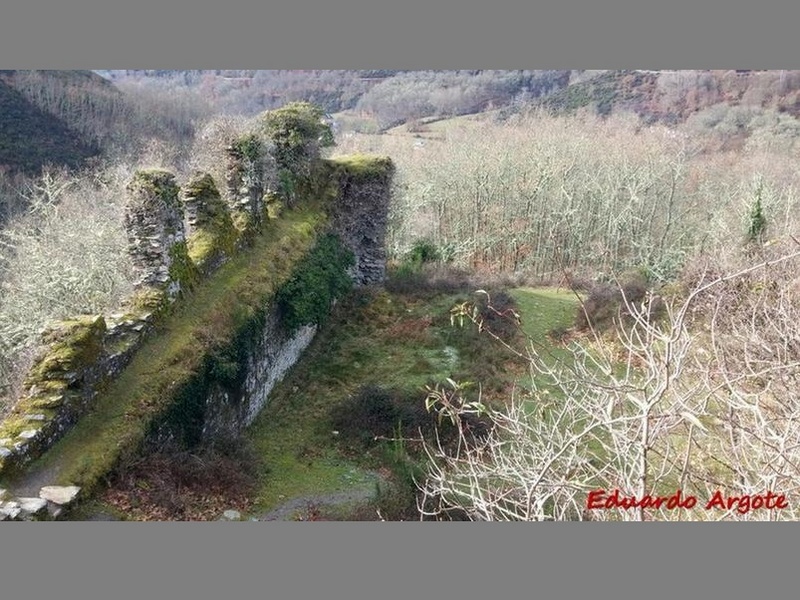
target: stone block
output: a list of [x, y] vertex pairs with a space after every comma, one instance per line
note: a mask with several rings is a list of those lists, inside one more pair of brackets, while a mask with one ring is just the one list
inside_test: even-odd
[[20, 507], [23, 512], [35, 517], [43, 515], [46, 511], [47, 505], [47, 500], [40, 498], [19, 497], [18, 499]]
[[77, 486], [47, 486], [40, 488], [39, 497], [60, 506], [65, 506], [70, 504], [75, 500], [81, 488]]

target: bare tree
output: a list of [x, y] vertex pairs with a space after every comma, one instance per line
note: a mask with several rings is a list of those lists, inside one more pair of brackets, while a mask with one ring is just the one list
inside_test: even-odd
[[48, 322], [85, 313], [97, 313], [113, 307], [130, 292], [133, 278], [127, 248], [127, 238], [122, 219], [124, 196], [119, 180], [123, 166], [116, 165], [100, 173], [82, 176], [64, 171], [45, 171], [41, 177], [30, 182], [24, 190], [30, 207], [28, 213], [15, 219], [0, 234], [0, 396], [10, 394], [24, 373], [18, 361], [37, 343], [38, 333]]
[[[452, 453], [436, 443], [426, 444], [429, 466], [422, 490], [421, 515], [444, 515], [457, 508], [476, 520], [621, 520], [794, 519], [799, 511], [800, 403], [793, 395], [800, 372], [800, 332], [797, 288], [798, 244], [778, 244], [757, 262], [728, 273], [702, 270], [688, 293], [664, 300], [664, 316], [655, 319], [653, 307], [662, 300], [652, 295], [639, 305], [624, 301], [631, 322], [619, 321], [614, 339], [595, 334], [571, 345], [570, 359], [557, 363], [532, 344], [524, 352], [532, 370], [529, 390], [519, 390], [502, 410], [487, 407], [456, 382], [429, 390], [428, 406], [459, 425], [460, 443]], [[473, 437], [464, 425], [464, 414], [486, 411], [494, 427], [487, 437]], [[481, 326], [476, 314], [467, 307], [457, 315]]]

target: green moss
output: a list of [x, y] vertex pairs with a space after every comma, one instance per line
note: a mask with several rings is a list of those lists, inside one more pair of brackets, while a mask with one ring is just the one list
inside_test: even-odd
[[176, 281], [180, 283], [182, 292], [192, 289], [201, 276], [194, 262], [190, 259], [186, 242], [179, 242], [171, 246], [169, 253], [171, 263], [169, 269], [169, 275], [172, 281]]
[[257, 134], [246, 134], [233, 142], [230, 148], [231, 152], [237, 157], [245, 160], [251, 163], [257, 163], [263, 160], [266, 151], [263, 140]]
[[197, 216], [194, 230], [187, 240], [188, 257], [201, 269], [210, 261], [223, 256], [231, 256], [234, 252], [239, 235], [227, 207], [218, 190], [211, 175], [204, 172], [195, 176], [184, 188], [184, 197], [197, 201]]
[[42, 393], [30, 399], [29, 403], [30, 407], [36, 410], [45, 409], [54, 409], [64, 405], [67, 401], [66, 395], [62, 393]]
[[21, 417], [22, 416], [10, 415], [0, 425], [0, 438], [8, 438], [12, 439], [17, 437], [20, 432], [31, 428], [31, 422]]
[[264, 197], [265, 219], [275, 219], [279, 218], [286, 207], [284, 202], [281, 199], [279, 195], [273, 192], [266, 193]]
[[314, 248], [298, 267], [293, 277], [278, 291], [276, 298], [281, 309], [284, 321], [290, 330], [294, 330], [303, 325], [320, 325], [329, 313], [333, 300], [347, 293], [353, 284], [346, 270], [354, 264], [354, 255], [344, 247], [338, 237], [329, 234], [320, 239]]
[[44, 334], [41, 341], [49, 346], [44, 354], [37, 360], [29, 372], [24, 383], [25, 387], [35, 386], [42, 388], [52, 379], [60, 380], [67, 373], [76, 371], [95, 362], [102, 351], [103, 336], [106, 330], [105, 319], [101, 316], [87, 316], [63, 322]]
[[125, 305], [136, 316], [150, 312], [156, 314], [164, 310], [169, 304], [166, 292], [159, 288], [147, 286], [139, 289], [134, 292]]
[[195, 230], [187, 239], [187, 250], [189, 258], [198, 268], [202, 268], [210, 259], [217, 255], [217, 243], [216, 236], [211, 232], [204, 230]]
[[59, 393], [65, 391], [68, 387], [68, 383], [60, 379], [43, 379], [35, 382], [36, 389], [40, 392], [45, 392], [51, 394]]
[[197, 229], [189, 236], [187, 243], [188, 256], [196, 266], [202, 269], [208, 262], [221, 256], [230, 256], [234, 253], [239, 234], [234, 225], [230, 215], [226, 214], [225, 220], [221, 223]]
[[251, 215], [245, 211], [237, 210], [232, 213], [231, 217], [235, 228], [241, 237], [242, 241], [252, 240], [252, 236], [247, 237], [247, 232], [252, 231], [252, 223], [253, 221]]
[[391, 176], [395, 170], [395, 166], [392, 160], [388, 157], [363, 154], [356, 154], [337, 157], [328, 161], [334, 168], [350, 177], [353, 181], [365, 181], [373, 179], [381, 179]]
[[145, 205], [149, 205], [154, 200], [159, 199], [168, 207], [174, 207], [178, 206], [179, 188], [176, 182], [175, 177], [171, 172], [160, 169], [145, 169], [136, 171], [132, 179], [127, 188], [130, 193], [141, 198], [145, 201]]
[[297, 163], [316, 157], [307, 155], [310, 146], [329, 147], [334, 145], [334, 140], [331, 128], [323, 121], [324, 113], [321, 107], [307, 102], [294, 102], [277, 109], [266, 112], [262, 116], [263, 130], [274, 145], [273, 153], [279, 166], [294, 171]]

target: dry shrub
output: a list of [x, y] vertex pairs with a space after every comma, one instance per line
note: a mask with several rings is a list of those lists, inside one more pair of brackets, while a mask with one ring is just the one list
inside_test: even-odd
[[[533, 378], [533, 393], [512, 396], [507, 408], [493, 411], [491, 437], [478, 445], [465, 438], [457, 453], [428, 445], [430, 460], [425, 488], [427, 515], [436, 516], [444, 509], [463, 507], [474, 520], [797, 520], [800, 503], [800, 405], [795, 394], [800, 381], [800, 243], [790, 237], [761, 247], [729, 250], [694, 262], [684, 291], [668, 299], [663, 318], [651, 323], [646, 313], [630, 311], [631, 324], [619, 323], [616, 341], [623, 354], [610, 345], [577, 340], [569, 349], [573, 358], [568, 367], [550, 365], [534, 352], [530, 356], [530, 368], [548, 383], [539, 386]], [[706, 508], [701, 500], [697, 509], [673, 510], [658, 507], [586, 511], [590, 490], [619, 488], [621, 496], [671, 495], [676, 490], [709, 500], [716, 491], [729, 498], [784, 493], [789, 505], [777, 511]], [[450, 392], [435, 395], [437, 409], [446, 409], [456, 418], [473, 410]]]
[[576, 329], [581, 330], [592, 328], [598, 331], [607, 330], [613, 327], [615, 323], [626, 319], [631, 316], [631, 311], [644, 309], [643, 302], [652, 315], [659, 311], [663, 306], [658, 298], [653, 302], [648, 302], [648, 294], [651, 290], [644, 276], [636, 272], [625, 274], [618, 282], [592, 284], [589, 288], [587, 297], [578, 308], [576, 319]]
[[475, 305], [477, 309], [481, 329], [489, 332], [505, 342], [511, 342], [520, 332], [520, 323], [519, 316], [516, 310], [516, 301], [506, 292], [501, 290], [495, 291], [489, 289], [486, 294], [479, 294]]
[[[367, 384], [331, 411], [331, 420], [333, 428], [339, 432], [340, 438], [353, 449], [366, 448], [373, 446], [381, 440], [387, 441], [395, 438], [399, 428], [402, 437], [408, 441], [419, 437], [420, 433], [424, 436], [433, 434], [436, 423], [436, 417], [426, 410], [422, 397], [417, 393], [385, 388], [374, 384]], [[439, 435], [444, 445], [457, 441], [457, 432], [444, 421], [440, 426]], [[476, 435], [486, 434], [487, 423], [479, 418], [469, 419], [469, 425]], [[409, 448], [414, 446], [409, 441]]]
[[125, 467], [117, 474], [114, 484], [104, 494], [104, 499], [136, 520], [207, 520], [217, 518], [222, 511], [229, 508], [247, 511], [256, 485], [260, 461], [253, 448], [244, 439], [234, 440], [221, 440], [215, 444], [191, 451], [164, 448], [152, 453]]
[[435, 264], [425, 264], [417, 268], [413, 268], [405, 265], [390, 270], [385, 285], [386, 289], [391, 292], [407, 295], [413, 297], [428, 297], [432, 295], [458, 293], [471, 288], [472, 279], [468, 271], [447, 265]]

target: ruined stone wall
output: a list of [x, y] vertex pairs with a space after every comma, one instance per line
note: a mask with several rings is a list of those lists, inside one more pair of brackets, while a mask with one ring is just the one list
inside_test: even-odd
[[[344, 157], [326, 162], [321, 172], [335, 192], [329, 203], [330, 231], [337, 234], [345, 246], [353, 252], [356, 262], [350, 273], [355, 285], [373, 285], [382, 283], [385, 279], [386, 255], [384, 246], [394, 170], [391, 160], [375, 157]], [[208, 387], [201, 416], [195, 413], [195, 419], [202, 422], [202, 432], [199, 438], [208, 441], [220, 436], [236, 436], [253, 421], [267, 402], [270, 392], [297, 360], [313, 339], [317, 330], [316, 326], [305, 326], [294, 332], [290, 331], [282, 321], [278, 307], [270, 306], [248, 349], [244, 376], [235, 385], [213, 384]], [[151, 439], [157, 446], [176, 438], [185, 437], [180, 424], [175, 425], [173, 420], [167, 418]]]
[[197, 280], [198, 272], [187, 253], [183, 208], [179, 200], [179, 189], [173, 174], [165, 171], [137, 171], [127, 188], [128, 196], [125, 218], [131, 256], [135, 266], [137, 278], [134, 295], [125, 302], [118, 312], [108, 315], [85, 315], [54, 324], [41, 334], [42, 349], [23, 382], [23, 393], [0, 426], [0, 474], [13, 472], [41, 455], [57, 441], [88, 411], [103, 384], [118, 375], [128, 364], [157, 321], [165, 316], [169, 306]]
[[125, 223], [128, 234], [130, 252], [137, 278], [134, 287], [159, 289], [165, 291], [168, 299], [173, 300], [192, 279], [190, 263], [186, 252], [184, 218], [183, 210], [179, 198], [179, 188], [173, 174], [163, 170], [137, 171], [127, 189], [130, 198], [126, 206]]
[[[135, 294], [115, 314], [83, 316], [52, 326], [43, 336], [44, 348], [26, 378], [23, 395], [0, 426], [0, 476], [8, 475], [43, 454], [88, 411], [105, 384], [120, 374], [155, 326], [169, 318], [170, 306], [235, 252], [247, 252], [240, 242], [252, 226], [233, 227], [235, 212], [243, 210], [252, 216], [263, 214], [263, 201], [253, 202], [254, 196], [268, 188], [265, 181], [240, 180], [226, 182], [229, 199], [234, 186], [240, 192], [238, 204], [233, 207], [223, 199], [210, 175], [197, 172], [180, 188], [174, 175], [165, 171], [138, 171], [128, 187], [129, 201], [126, 214], [129, 242], [138, 277]], [[235, 435], [252, 422], [265, 405], [274, 386], [294, 364], [317, 332], [313, 325], [291, 332], [283, 325], [278, 308], [268, 306], [244, 357], [244, 377], [234, 385], [211, 382], [203, 399], [202, 439]], [[336, 190], [327, 208], [331, 230], [339, 235], [357, 259], [351, 276], [358, 285], [381, 283], [385, 273], [384, 240], [393, 168], [388, 158], [327, 161], [326, 182], [319, 187]], [[41, 498], [12, 498], [4, 490], [0, 499], [0, 520], [58, 517], [60, 504]], [[165, 424], [154, 429], [153, 438], [172, 436], [175, 425]]]
[[395, 169], [393, 163], [387, 158], [355, 156], [331, 161], [340, 191], [336, 209], [332, 212], [333, 228], [355, 255], [354, 278], [361, 285], [378, 284], [384, 282], [386, 267], [386, 251], [385, 242], [387, 231], [391, 190]]
[[197, 171], [182, 188], [181, 195], [184, 208], [188, 255], [203, 275], [207, 275], [216, 269], [235, 253], [239, 233], [234, 224], [231, 215], [211, 175]]
[[265, 194], [272, 183], [274, 167], [263, 140], [254, 135], [249, 135], [237, 140], [226, 148], [225, 199], [234, 218], [239, 222], [242, 229], [258, 230], [263, 222], [265, 214]]
[[[255, 342], [247, 353], [244, 379], [235, 386], [225, 385], [220, 382], [211, 382], [203, 400], [202, 414], [198, 417], [202, 423], [200, 433], [194, 438], [197, 443], [209, 442], [222, 438], [235, 438], [255, 420], [262, 408], [266, 406], [270, 392], [292, 367], [313, 339], [317, 331], [317, 326], [305, 326], [294, 332], [288, 331], [281, 321], [279, 311], [273, 307], [268, 310], [265, 320]], [[186, 440], [185, 423], [176, 423], [168, 417], [152, 434], [149, 441], [157, 447], [179, 439]]]

